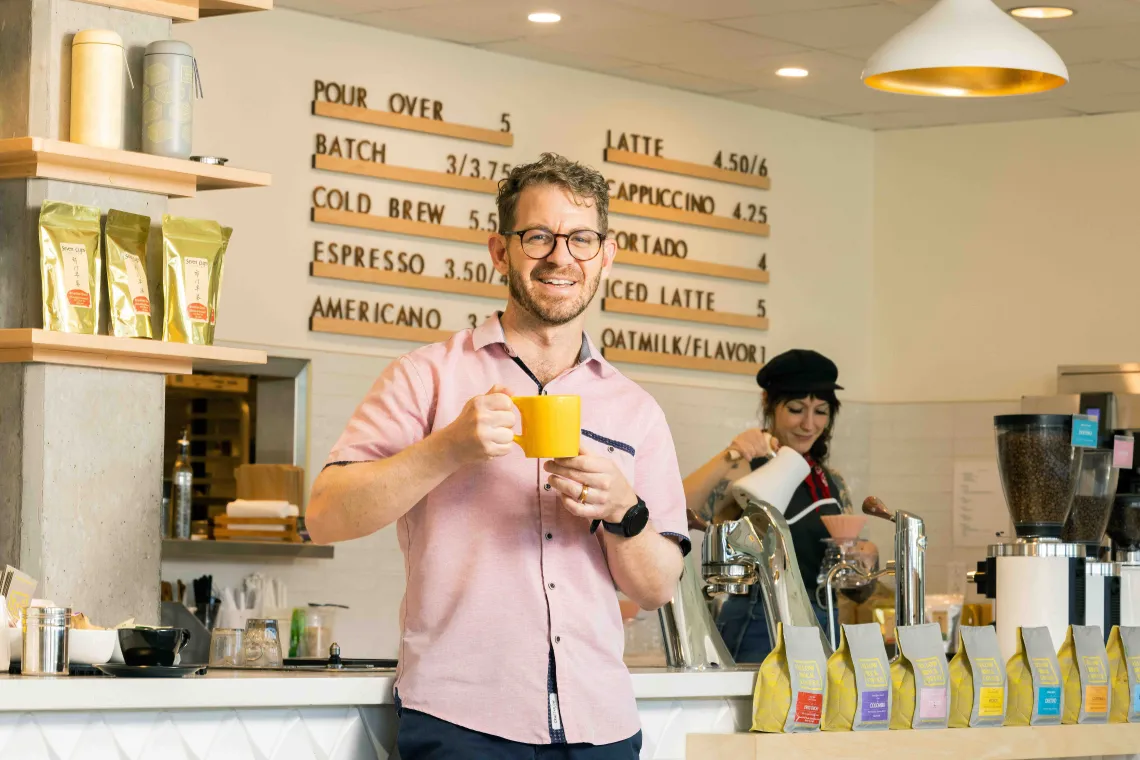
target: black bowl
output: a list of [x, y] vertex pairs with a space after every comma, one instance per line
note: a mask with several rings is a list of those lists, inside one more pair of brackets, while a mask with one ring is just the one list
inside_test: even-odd
[[164, 666], [173, 666], [180, 649], [190, 640], [190, 630], [181, 628], [123, 628], [118, 631], [119, 640], [124, 660], [127, 665]]

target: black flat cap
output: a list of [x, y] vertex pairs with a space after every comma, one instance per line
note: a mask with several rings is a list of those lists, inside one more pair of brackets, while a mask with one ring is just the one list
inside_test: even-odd
[[843, 386], [837, 385], [838, 369], [834, 362], [816, 351], [801, 349], [793, 349], [775, 356], [761, 368], [757, 375], [757, 382], [760, 387], [771, 392], [809, 392], [828, 390], [842, 390]]

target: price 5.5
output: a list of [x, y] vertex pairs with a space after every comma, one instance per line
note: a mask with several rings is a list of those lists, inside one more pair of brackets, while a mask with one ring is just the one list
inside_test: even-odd
[[488, 212], [485, 224], [481, 219], [480, 213], [476, 210], [472, 210], [469, 217], [469, 228], [475, 230], [480, 229], [491, 232], [497, 232], [497, 212]]

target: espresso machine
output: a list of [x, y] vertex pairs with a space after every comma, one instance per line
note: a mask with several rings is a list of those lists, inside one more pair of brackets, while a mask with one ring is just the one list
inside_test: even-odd
[[1016, 541], [989, 545], [986, 558], [968, 577], [985, 597], [994, 599], [996, 629], [1003, 656], [1011, 657], [1016, 650], [1018, 627], [1047, 626], [1056, 649], [1061, 646], [1070, 624], [1084, 624], [1086, 592], [1086, 544], [1062, 541], [1063, 529], [1071, 510], [1082, 465], [1082, 449], [1072, 445], [1072, 415], [1019, 414], [994, 417], [1000, 476], [1007, 506], [1015, 528]]

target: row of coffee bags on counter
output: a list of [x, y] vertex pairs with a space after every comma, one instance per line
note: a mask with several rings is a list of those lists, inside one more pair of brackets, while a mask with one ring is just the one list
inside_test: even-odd
[[[106, 271], [106, 292], [109, 303], [109, 335], [130, 338], [153, 338], [151, 297], [148, 276], [149, 217], [118, 210], [108, 210], [104, 231], [99, 208], [48, 200], [40, 207], [39, 230], [44, 329], [71, 333], [94, 334], [99, 333], [102, 273]], [[162, 227], [163, 284], [162, 341], [205, 345], [213, 344], [224, 258], [232, 230], [215, 222], [164, 215]]]
[[1140, 627], [1113, 627], [1106, 647], [1100, 627], [1071, 626], [1061, 650], [1055, 653], [1047, 628], [1019, 628], [1019, 647], [1014, 657], [1004, 664], [993, 626], [961, 626], [956, 655], [947, 663], [938, 624], [898, 627], [899, 658], [889, 662], [879, 624], [842, 625], [839, 648], [828, 658], [820, 628], [777, 625], [777, 644], [759, 668], [754, 695], [753, 730], [772, 733], [881, 730], [1140, 722]]

